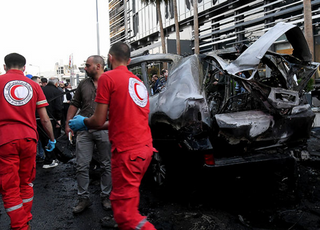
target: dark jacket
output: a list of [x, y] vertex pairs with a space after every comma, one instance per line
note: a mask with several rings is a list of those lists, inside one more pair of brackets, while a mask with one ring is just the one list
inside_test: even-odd
[[66, 94], [66, 98], [69, 102], [70, 100], [71, 102], [72, 96], [69, 89], [65, 88], [64, 87], [64, 93]]
[[[47, 109], [48, 114], [50, 118], [54, 118], [57, 120], [61, 120], [63, 116], [63, 96], [61, 91], [54, 85], [49, 82], [46, 86], [42, 88], [47, 100], [49, 104], [50, 105], [46, 107]], [[59, 96], [60, 94], [60, 98]]]

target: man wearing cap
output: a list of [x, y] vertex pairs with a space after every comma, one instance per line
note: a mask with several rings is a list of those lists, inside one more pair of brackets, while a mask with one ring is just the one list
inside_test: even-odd
[[31, 229], [29, 222], [32, 218], [31, 210], [33, 201], [33, 181], [35, 177], [36, 161], [35, 162], [38, 136], [35, 116], [36, 110], [39, 115], [40, 119], [45, 131], [50, 138], [47, 147], [49, 152], [55, 148], [55, 141], [51, 124], [45, 108], [48, 104], [39, 84], [24, 76], [23, 72], [25, 69], [26, 60], [22, 55], [15, 53], [6, 55], [4, 68], [6, 72], [0, 79], [0, 103], [3, 110], [0, 114], [0, 191], [5, 209], [11, 220], [11, 229], [27, 230]]
[[27, 74], [26, 77], [28, 77], [30, 79], [34, 76], [30, 74]]

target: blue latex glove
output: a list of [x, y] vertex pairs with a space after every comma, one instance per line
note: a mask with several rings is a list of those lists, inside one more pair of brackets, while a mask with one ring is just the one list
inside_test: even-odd
[[78, 115], [73, 118], [74, 119], [69, 120], [69, 127], [74, 131], [81, 131], [88, 130], [88, 129], [84, 123], [84, 119], [88, 117], [80, 116], [82, 115]]
[[46, 147], [46, 151], [50, 152], [53, 151], [54, 147], [55, 148], [56, 141], [54, 138], [54, 141], [49, 140], [49, 141]]

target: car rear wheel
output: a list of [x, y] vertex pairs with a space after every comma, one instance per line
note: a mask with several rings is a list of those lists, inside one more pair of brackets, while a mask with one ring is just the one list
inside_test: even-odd
[[153, 178], [155, 183], [159, 186], [163, 185], [166, 179], [166, 166], [164, 165], [159, 153], [160, 152], [154, 152], [153, 161], [151, 166], [152, 168], [152, 172]]

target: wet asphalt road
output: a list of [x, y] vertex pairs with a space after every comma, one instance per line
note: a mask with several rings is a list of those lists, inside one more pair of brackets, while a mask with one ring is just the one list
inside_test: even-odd
[[[318, 128], [313, 134], [309, 142], [309, 151], [313, 152], [318, 160], [299, 164], [299, 183], [296, 197], [291, 197], [292, 193], [281, 192], [281, 186], [276, 185], [274, 189], [268, 186], [274, 184], [268, 172], [264, 175], [256, 172], [249, 174], [253, 176], [245, 178], [235, 178], [231, 180], [208, 180], [203, 182], [213, 186], [200, 188], [188, 180], [184, 189], [175, 191], [171, 190], [157, 190], [144, 181], [141, 187], [140, 212], [148, 217], [158, 230], [273, 230], [320, 230], [320, 129]], [[77, 191], [75, 170], [73, 160], [68, 163], [60, 163], [56, 168], [48, 169], [42, 169], [42, 163], [37, 163], [37, 175], [34, 184], [35, 195], [32, 213], [33, 217], [31, 224], [33, 230], [91, 230], [108, 229], [100, 227], [100, 218], [112, 215], [112, 211], [103, 210], [100, 201], [100, 190], [98, 177], [92, 176], [92, 181], [89, 188], [93, 205], [81, 214], [75, 215], [71, 211], [77, 200]], [[8, 230], [10, 221], [4, 210], [2, 202], [0, 199], [0, 230]], [[219, 179], [224, 175], [218, 174]]]
[[[36, 179], [34, 182], [34, 191], [35, 193], [32, 213], [33, 215], [33, 219], [31, 223], [32, 230], [60, 230], [64, 229], [83, 230], [90, 230], [101, 229], [100, 223], [100, 219], [112, 213], [103, 210], [100, 202], [99, 189], [99, 185], [94, 181], [90, 186], [91, 198], [93, 205], [87, 210], [79, 215], [73, 215], [72, 208], [77, 203], [77, 193], [75, 171], [72, 161], [66, 164], [60, 163], [56, 168], [46, 169], [42, 169], [42, 164], [37, 162], [37, 172]], [[1, 211], [0, 220], [0, 229], [5, 230], [9, 229], [10, 220], [4, 210], [2, 202], [1, 200], [0, 211]]]

